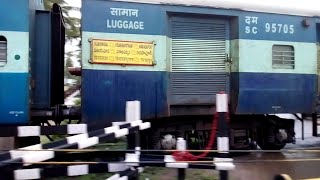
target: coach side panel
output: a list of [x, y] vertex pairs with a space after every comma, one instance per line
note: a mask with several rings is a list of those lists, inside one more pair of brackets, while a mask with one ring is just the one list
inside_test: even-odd
[[238, 72], [234, 72], [233, 76], [238, 79], [237, 85], [239, 90], [238, 94], [237, 105], [234, 109], [235, 113], [248, 114], [254, 113], [258, 114], [289, 113], [311, 113], [314, 108], [314, 102], [316, 98], [317, 51], [316, 48], [316, 26], [314, 18], [308, 18], [292, 16], [270, 14], [254, 13], [248, 13], [239, 18], [239, 39], [235, 41], [235, 46], [239, 47], [238, 52], [239, 57]]
[[[181, 84], [192, 91], [193, 87], [185, 86], [199, 74], [207, 74], [195, 72], [193, 76], [188, 76], [190, 70], [200, 70], [194, 66], [187, 66], [173, 62], [175, 60], [195, 59], [189, 52], [206, 51], [199, 54], [199, 59], [211, 60], [209, 57], [226, 59], [224, 73], [231, 78], [223, 81], [219, 79], [212, 84], [223, 85], [222, 90], [227, 90], [231, 97], [232, 111], [238, 114], [255, 114], [307, 112], [312, 111], [316, 88], [316, 60], [315, 25], [312, 18], [308, 19], [310, 26], [304, 28], [303, 23], [305, 18], [301, 17], [218, 9], [195, 7], [160, 5], [91, 0], [83, 0], [82, 17], [82, 57], [83, 73], [82, 78], [83, 119], [90, 122], [123, 120], [125, 112], [125, 102], [129, 100], [139, 100], [142, 104], [142, 119], [154, 118], [172, 115], [172, 106], [176, 103], [183, 108], [179, 110], [182, 115], [187, 115], [191, 113], [191, 108], [196, 107], [199, 114], [211, 114], [213, 110], [206, 108], [214, 106], [214, 100], [209, 96], [196, 95], [205, 92], [206, 86], [193, 92], [182, 92], [188, 95], [173, 97], [172, 79], [175, 74], [174, 69], [185, 68], [188, 79]], [[188, 48], [194, 48], [200, 42], [204, 42], [210, 45], [218, 45], [216, 49], [222, 49], [224, 53], [213, 51], [208, 48], [186, 51]], [[137, 58], [130, 59], [128, 53], [147, 52], [144, 59], [140, 54], [133, 54]], [[172, 19], [178, 16], [186, 20], [172, 25]], [[220, 71], [224, 64], [213, 67], [210, 71]], [[197, 34], [191, 31], [195, 27], [203, 27], [198, 30], [204, 34]], [[113, 55], [121, 52], [124, 58], [116, 59]], [[173, 51], [181, 51], [185, 51], [173, 57]], [[171, 30], [173, 26], [180, 28], [181, 32]], [[214, 33], [205, 31], [213, 27]], [[174, 43], [182, 45], [172, 49]], [[125, 51], [128, 47], [133, 48], [132, 52]], [[207, 81], [203, 80], [200, 84], [206, 84], [211, 78]], [[150, 48], [149, 51], [143, 50], [144, 47]], [[225, 37], [221, 36], [221, 32], [225, 33]], [[204, 66], [201, 70], [208, 68]], [[171, 35], [176, 32], [176, 36]], [[135, 63], [131, 62], [139, 59]], [[209, 104], [205, 100], [210, 100]], [[210, 61], [201, 61], [207, 63]]]
[[[82, 96], [83, 120], [92, 123], [103, 121], [115, 121], [124, 120], [125, 116], [125, 102], [131, 100], [137, 100], [141, 101], [143, 118], [154, 118], [167, 113], [167, 96], [166, 87], [167, 75], [166, 71], [168, 58], [166, 54], [166, 42], [167, 44], [165, 14], [161, 11], [160, 7], [151, 5], [141, 6], [137, 4], [125, 3], [115, 3], [103, 1], [92, 1], [84, 0], [82, 7], [83, 18], [82, 21], [82, 47], [83, 51], [82, 56]], [[135, 56], [141, 59], [134, 65], [127, 65], [127, 59], [114, 59], [104, 60], [105, 54], [96, 52], [105, 50], [100, 48], [98, 39], [110, 41], [100, 43], [112, 46], [113, 51], [121, 51], [125, 47], [134, 46]], [[126, 14], [121, 14], [114, 8], [135, 10], [133, 11], [137, 14], [129, 15], [127, 11]], [[121, 52], [125, 58], [132, 58], [125, 52]], [[94, 42], [98, 42], [93, 50]], [[148, 53], [144, 55], [140, 53]]]
[[28, 123], [29, 117], [29, 0], [5, 0], [1, 1], [0, 12], [0, 46], [1, 50], [0, 59], [0, 84], [1, 82], [0, 91], [0, 124], [24, 124]]

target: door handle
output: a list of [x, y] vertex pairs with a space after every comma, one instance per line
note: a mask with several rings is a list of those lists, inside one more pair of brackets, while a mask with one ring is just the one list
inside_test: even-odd
[[231, 64], [232, 63], [232, 59], [227, 52], [226, 55], [225, 61], [226, 63], [230, 63]]

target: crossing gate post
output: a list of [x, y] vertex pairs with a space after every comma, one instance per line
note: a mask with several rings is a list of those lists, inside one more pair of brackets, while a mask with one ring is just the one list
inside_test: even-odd
[[318, 129], [318, 124], [317, 113], [313, 113], [312, 116], [312, 125], [313, 129], [312, 133], [313, 131], [313, 136], [316, 137], [317, 137], [319, 132], [317, 131]]
[[[182, 138], [178, 138], [177, 141], [176, 145], [176, 149], [179, 151], [185, 151], [186, 149], [186, 141]], [[182, 168], [178, 168], [178, 180], [184, 180], [186, 175], [186, 169]]]
[[[126, 122], [132, 122], [136, 121], [141, 120], [141, 106], [140, 101], [128, 101], [126, 104]], [[129, 133], [127, 137], [127, 149], [133, 150], [134, 149], [135, 149], [135, 153], [134, 157], [131, 155], [136, 161], [139, 161], [140, 151], [141, 150], [140, 143], [140, 135], [139, 128], [136, 128], [133, 133]], [[134, 180], [138, 180], [139, 178], [139, 173], [137, 173], [137, 175], [129, 179]], [[134, 167], [137, 168], [137, 166]]]
[[[227, 121], [228, 105], [228, 97], [226, 93], [220, 93], [216, 95], [216, 108], [218, 116], [218, 128], [217, 141], [218, 157], [220, 158], [215, 158], [215, 161], [219, 161], [219, 162], [220, 164], [225, 162], [220, 162], [220, 161], [229, 160], [229, 153], [228, 155], [229, 149], [229, 129]], [[225, 169], [217, 169], [221, 171], [219, 171], [220, 180], [227, 180], [228, 178], [228, 168]]]

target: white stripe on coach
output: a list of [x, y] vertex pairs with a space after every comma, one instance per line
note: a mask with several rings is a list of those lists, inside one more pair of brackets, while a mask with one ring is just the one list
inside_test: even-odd
[[20, 137], [26, 137], [35, 136], [39, 136], [41, 135], [41, 131], [40, 126], [18, 126], [17, 129], [18, 133], [17, 131], [17, 136]]
[[70, 134], [76, 134], [87, 133], [88, 131], [87, 125], [85, 124], [68, 124], [67, 127], [67, 133]]
[[39, 169], [23, 169], [21, 170], [14, 170], [14, 179], [18, 180], [22, 180], [37, 179], [41, 179], [41, 170]]
[[68, 166], [67, 168], [67, 172], [68, 176], [76, 176], [85, 175], [89, 174], [89, 166], [87, 165], [71, 165], [73, 166]]
[[228, 112], [228, 95], [226, 94], [216, 94], [216, 108], [217, 112]]

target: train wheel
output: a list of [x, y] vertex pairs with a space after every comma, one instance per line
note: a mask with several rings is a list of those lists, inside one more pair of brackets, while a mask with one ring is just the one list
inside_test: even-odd
[[279, 150], [283, 149], [286, 145], [287, 141], [286, 143], [287, 136], [286, 132], [275, 128], [270, 127], [268, 128], [261, 128], [258, 132], [257, 143], [260, 148], [264, 150]]

